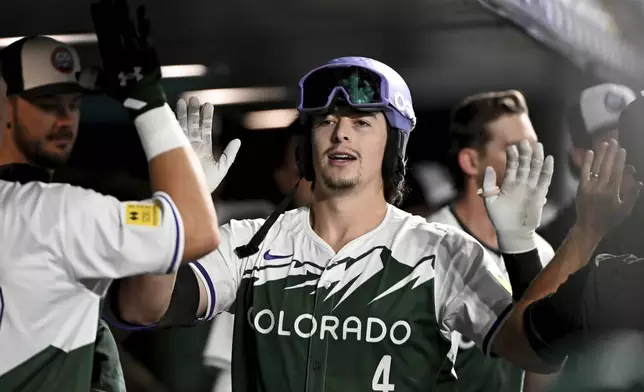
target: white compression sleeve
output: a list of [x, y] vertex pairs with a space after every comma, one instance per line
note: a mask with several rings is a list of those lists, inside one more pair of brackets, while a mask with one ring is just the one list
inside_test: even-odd
[[165, 152], [178, 148], [186, 147], [190, 145], [188, 140], [181, 128], [171, 108], [166, 103], [162, 106], [148, 111], [140, 115], [134, 119], [134, 124], [139, 134], [143, 149], [147, 157], [148, 161]]

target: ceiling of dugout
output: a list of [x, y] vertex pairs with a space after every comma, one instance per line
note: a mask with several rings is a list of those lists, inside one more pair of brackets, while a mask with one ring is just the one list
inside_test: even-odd
[[[203, 64], [209, 66], [210, 74], [197, 83], [205, 88], [251, 86], [293, 86], [306, 70], [332, 57], [355, 54], [377, 58], [396, 68], [412, 87], [417, 105], [433, 106], [457, 99], [465, 94], [485, 89], [518, 88], [529, 94], [540, 94], [551, 88], [562, 88], [570, 77], [566, 72], [562, 73], [562, 59], [527, 36], [508, 22], [491, 13], [474, 0], [272, 0], [208, 1], [202, 0], [158, 1], [130, 2], [131, 6], [146, 3], [161, 60], [165, 64]], [[36, 34], [67, 34], [92, 32], [88, 1], [84, 0], [51, 1], [45, 0], [30, 0], [26, 2], [3, 2], [0, 8], [0, 38]], [[95, 44], [78, 45], [84, 64], [97, 64], [99, 60]], [[170, 88], [181, 90], [184, 84], [175, 82]], [[192, 81], [185, 81], [185, 88], [190, 88]]]

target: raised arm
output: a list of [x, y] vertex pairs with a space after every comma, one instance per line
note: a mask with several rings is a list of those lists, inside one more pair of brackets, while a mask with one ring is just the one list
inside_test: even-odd
[[[164, 317], [166, 322], [173, 323], [177, 320], [193, 320], [203, 317], [208, 317], [206, 309], [210, 292], [209, 283], [200, 270], [201, 265], [196, 262], [180, 268], [177, 274], [160, 275], [143, 275], [124, 279], [113, 286], [110, 295], [110, 302], [115, 313], [112, 318], [119, 318], [125, 323], [139, 325], [153, 325]], [[191, 97], [187, 103], [181, 99], [177, 102], [176, 111], [178, 122], [196, 154], [205, 173], [209, 193], [213, 192], [221, 182], [234, 161], [240, 145], [239, 140], [232, 140], [216, 162], [213, 157], [212, 131], [214, 107], [209, 102], [201, 106], [197, 98]], [[182, 305], [170, 307], [172, 302]]]
[[[111, 289], [111, 298], [108, 302], [110, 313], [106, 317], [110, 323], [124, 329], [136, 329], [163, 326], [179, 326], [192, 325], [196, 322], [210, 320], [217, 314], [230, 308], [236, 297], [244, 270], [248, 268], [248, 260], [239, 258], [234, 252], [235, 248], [248, 242], [263, 224], [263, 219], [233, 221], [221, 227], [221, 242], [218, 248], [205, 257], [182, 267], [177, 274], [176, 283], [172, 281], [172, 286], [168, 286], [167, 276], [158, 276], [150, 275], [126, 279]], [[165, 297], [162, 309], [154, 307], [161, 303], [155, 296]], [[135, 295], [146, 295], [139, 299]]]
[[[161, 73], [156, 51], [149, 42], [149, 25], [143, 7], [139, 7], [136, 24], [130, 20], [129, 11], [125, 2], [109, 0], [102, 0], [91, 7], [103, 68], [97, 80], [100, 89], [119, 102], [126, 108], [134, 122], [148, 161], [152, 188], [156, 198], [165, 202], [170, 210], [162, 212], [176, 215], [179, 234], [177, 238], [183, 239], [181, 261], [190, 261], [202, 256], [215, 249], [219, 241], [218, 224], [202, 170], [197, 159], [171, 110], [167, 105], [165, 95], [160, 83]], [[155, 206], [139, 208], [156, 213]]]
[[[596, 155], [590, 152], [586, 155], [576, 201], [578, 217], [566, 240], [553, 259], [538, 276], [516, 304], [508, 320], [500, 331], [492, 349], [495, 353], [506, 358], [527, 369], [543, 372], [556, 370], [572, 347], [567, 344], [577, 338], [582, 340], [602, 328], [604, 332], [612, 327], [619, 328], [625, 326], [616, 319], [614, 323], [587, 323], [589, 301], [594, 301], [594, 297], [585, 295], [591, 286], [603, 282], [601, 268], [595, 268], [594, 264], [587, 266], [596, 246], [604, 235], [631, 212], [642, 184], [638, 183], [629, 189], [619, 189], [624, 173], [626, 153], [614, 140], [609, 144], [602, 145]], [[597, 320], [605, 317], [613, 309], [598, 307], [590, 318]], [[608, 290], [600, 290], [602, 296], [612, 295]], [[583, 330], [582, 325], [594, 331]]]
[[[454, 293], [453, 298], [443, 299], [442, 323], [450, 329], [456, 330], [478, 343], [485, 353], [499, 355], [527, 370], [539, 373], [556, 372], [572, 346], [568, 344], [575, 339], [587, 339], [597, 333], [633, 325], [644, 330], [644, 317], [638, 323], [624, 317], [614, 317], [616, 305], [610, 290], [617, 291], [613, 280], [613, 265], [627, 264], [615, 262], [603, 267], [594, 263], [587, 265], [598, 241], [631, 210], [642, 185], [638, 183], [630, 189], [619, 189], [624, 171], [625, 153], [613, 140], [610, 145], [603, 145], [596, 157], [591, 152], [587, 155], [577, 200], [579, 218], [564, 244], [549, 264], [528, 287], [518, 301], [513, 303], [508, 291], [504, 292], [500, 287], [509, 286], [482, 252], [468, 241], [454, 240], [445, 242], [462, 258], [452, 263], [456, 271], [448, 275], [462, 275], [466, 289]], [[483, 192], [490, 217], [496, 228], [502, 251], [516, 259], [530, 260], [529, 253], [536, 255], [533, 231], [539, 223], [540, 209], [544, 204], [552, 166], [550, 159], [540, 162], [539, 153], [535, 154], [524, 142], [518, 151], [509, 150], [507, 168], [511, 171], [499, 190], [489, 178]], [[637, 264], [627, 266], [633, 275], [642, 276], [644, 268]], [[476, 293], [476, 301], [471, 300], [471, 292]], [[537, 184], [533, 189], [527, 184]]]

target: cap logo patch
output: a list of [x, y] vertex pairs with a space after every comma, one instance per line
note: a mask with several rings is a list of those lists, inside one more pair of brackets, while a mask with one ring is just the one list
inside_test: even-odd
[[58, 47], [52, 52], [51, 59], [53, 67], [60, 72], [65, 73], [71, 73], [74, 68], [74, 58], [71, 52], [66, 48], [62, 47]]
[[625, 97], [619, 94], [612, 92], [607, 92], [604, 98], [604, 104], [606, 109], [611, 112], [616, 112], [618, 113], [624, 110], [627, 105]]

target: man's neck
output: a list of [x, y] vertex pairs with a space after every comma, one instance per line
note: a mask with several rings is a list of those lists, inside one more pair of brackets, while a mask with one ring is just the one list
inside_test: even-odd
[[24, 155], [20, 151], [15, 148], [12, 148], [13, 142], [11, 141], [5, 141], [2, 143], [2, 147], [0, 147], [0, 165], [14, 164], [19, 163], [29, 164], [30, 163]]
[[482, 197], [477, 194], [476, 187], [468, 186], [459, 199], [453, 203], [452, 207], [457, 218], [474, 237], [488, 247], [496, 249], [498, 246], [496, 231], [487, 214]]
[[[25, 155], [15, 148], [8, 147], [13, 143], [3, 143], [2, 147], [0, 147], [0, 166], [12, 164], [27, 164], [35, 166], [38, 166], [26, 158]], [[49, 174], [51, 179], [53, 175], [54, 169], [45, 169]]]
[[314, 231], [337, 252], [344, 246], [351, 241], [375, 229], [383, 220], [387, 212], [387, 203], [383, 195], [382, 190], [376, 191], [366, 189], [360, 192], [352, 192], [342, 195], [324, 196], [320, 192], [316, 192], [311, 206], [312, 218], [311, 224]]

